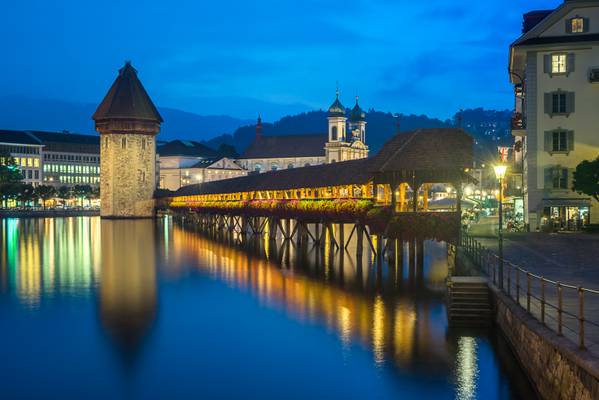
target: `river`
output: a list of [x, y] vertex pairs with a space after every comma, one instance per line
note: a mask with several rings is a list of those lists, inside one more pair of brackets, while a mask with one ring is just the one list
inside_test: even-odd
[[304, 248], [263, 241], [236, 243], [217, 241], [176, 223], [171, 219], [114, 221], [92, 217], [0, 220], [0, 360], [0, 398], [142, 398], [371, 399], [532, 399], [536, 396], [503, 339], [495, 330], [449, 330], [443, 296], [448, 267], [446, 244], [426, 241], [423, 260], [415, 268], [405, 256], [403, 262], [379, 263], [366, 252], [361, 266], [348, 252], [343, 259], [332, 249]]

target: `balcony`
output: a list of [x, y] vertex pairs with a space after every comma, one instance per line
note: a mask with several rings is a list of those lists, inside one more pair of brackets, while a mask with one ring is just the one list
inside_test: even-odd
[[526, 122], [524, 117], [522, 113], [516, 112], [512, 115], [511, 123], [512, 135], [515, 136], [525, 136], [526, 134]]

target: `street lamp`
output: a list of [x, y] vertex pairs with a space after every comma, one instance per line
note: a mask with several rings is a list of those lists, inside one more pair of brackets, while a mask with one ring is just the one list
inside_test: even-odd
[[499, 248], [499, 285], [500, 289], [503, 289], [503, 234], [503, 188], [504, 180], [508, 166], [499, 164], [494, 166], [494, 169], [496, 176], [499, 181], [499, 226], [498, 230]]

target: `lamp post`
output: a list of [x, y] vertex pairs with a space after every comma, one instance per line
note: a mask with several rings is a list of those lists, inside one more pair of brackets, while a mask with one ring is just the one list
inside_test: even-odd
[[507, 165], [500, 165], [502, 164], [494, 166], [494, 169], [496, 176], [499, 181], [499, 225], [498, 230], [499, 248], [498, 246], [499, 254], [499, 285], [500, 289], [503, 289], [503, 269], [504, 265], [503, 256], [503, 184], [507, 169]]

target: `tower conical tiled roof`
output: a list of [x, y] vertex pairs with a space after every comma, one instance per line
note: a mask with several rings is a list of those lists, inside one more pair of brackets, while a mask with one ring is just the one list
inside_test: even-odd
[[119, 74], [112, 86], [92, 117], [92, 119], [96, 121], [112, 119], [137, 119], [161, 123], [163, 120], [137, 76], [137, 72], [132, 66], [130, 62], [126, 62], [123, 68], [119, 69]]

